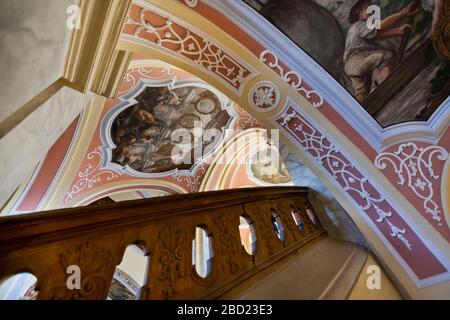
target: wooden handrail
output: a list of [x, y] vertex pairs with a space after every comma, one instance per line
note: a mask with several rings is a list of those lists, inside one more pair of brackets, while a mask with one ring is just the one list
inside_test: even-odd
[[[297, 187], [270, 187], [241, 189], [172, 196], [52, 211], [27, 215], [0, 218], [0, 279], [22, 272], [28, 272], [37, 277], [38, 299], [105, 299], [116, 267], [121, 261], [127, 246], [137, 244], [146, 248], [150, 259], [147, 280], [141, 292], [140, 299], [171, 299], [218, 298], [240, 286], [243, 282], [257, 279], [257, 274], [270, 266], [280, 263], [298, 252], [300, 248], [322, 237], [324, 231], [320, 224], [314, 224], [308, 216], [306, 209], [311, 207], [307, 199], [308, 189]], [[211, 236], [214, 253], [211, 273], [205, 278], [199, 277], [192, 264], [192, 242], [197, 226], [205, 226]], [[242, 216], [250, 217], [256, 233], [256, 254], [248, 255], [241, 243], [238, 220]], [[78, 265], [81, 271], [81, 290], [70, 290], [66, 285], [69, 265]], [[272, 224], [271, 211], [277, 212], [284, 228], [284, 240], [278, 239]], [[296, 210], [304, 225], [303, 230], [299, 230], [292, 215], [292, 209]]]

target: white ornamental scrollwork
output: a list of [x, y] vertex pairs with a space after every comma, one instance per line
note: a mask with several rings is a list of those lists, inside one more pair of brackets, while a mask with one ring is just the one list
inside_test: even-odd
[[197, 6], [198, 2], [198, 0], [184, 0], [187, 6], [192, 7], [190, 8], [195, 8]]
[[433, 160], [447, 161], [448, 157], [448, 153], [444, 148], [437, 146], [431, 146], [424, 148], [419, 147], [414, 143], [409, 143], [401, 144], [396, 151], [382, 153], [377, 156], [375, 160], [375, 165], [381, 170], [387, 169], [388, 165], [392, 166], [398, 178], [398, 184], [402, 186], [407, 185], [414, 193], [418, 197], [423, 201], [423, 207], [426, 213], [431, 215], [433, 220], [437, 221], [439, 226], [442, 226], [442, 212], [439, 206], [434, 199], [434, 194], [433, 183], [438, 182], [440, 177], [433, 169]]
[[[354, 193], [358, 195], [360, 202], [357, 204], [367, 213], [372, 207], [378, 216], [376, 223], [386, 223], [389, 227], [391, 231], [390, 236], [396, 238], [402, 242], [410, 252], [413, 248], [409, 240], [405, 236], [406, 230], [398, 227], [391, 221], [392, 211], [382, 209], [382, 205], [387, 204], [383, 196], [376, 191], [370, 183], [345, 157], [332, 142], [329, 141], [326, 137], [310, 124], [298, 115], [296, 111], [292, 110], [283, 114], [281, 120], [281, 126], [290, 131], [289, 125], [294, 119], [298, 119], [300, 124], [296, 123], [292, 125], [294, 134], [304, 150], [311, 155], [314, 160], [318, 162], [321, 166], [327, 168], [329, 173], [341, 186], [341, 187], [355, 199]], [[295, 133], [302, 133], [300, 135]]]
[[238, 115], [238, 119], [236, 123], [236, 128], [242, 129], [255, 128], [264, 128], [264, 125], [259, 121], [248, 113], [247, 111], [240, 107], [236, 107], [236, 111]]
[[[169, 68], [157, 68], [159, 69], [140, 67], [136, 67], [138, 68], [129, 69], [126, 73], [124, 77], [123, 84], [126, 84], [126, 88], [122, 90], [119, 90], [118, 95], [119, 96], [123, 95], [127, 93], [134, 88], [140, 78], [155, 80], [165, 79], [172, 76], [175, 81], [176, 77], [173, 70]], [[137, 74], [135, 75], [135, 71]]]
[[[128, 15], [125, 25], [132, 25], [136, 27], [133, 32], [133, 36], [158, 46], [167, 48], [189, 59], [198, 65], [219, 76], [223, 79], [235, 89], [239, 90], [243, 84], [251, 74], [250, 70], [237, 61], [229, 54], [215, 44], [211, 40], [207, 39], [172, 21], [170, 17], [158, 16], [163, 22], [154, 23], [145, 17], [147, 13], [157, 14], [141, 7], [138, 21]], [[152, 40], [149, 40], [149, 35]]]
[[190, 189], [188, 190], [192, 193], [198, 192], [202, 181], [206, 172], [208, 165], [204, 164], [200, 166], [198, 170], [194, 176], [184, 175], [175, 177], [175, 180], [180, 183], [186, 183], [186, 186]]
[[91, 189], [96, 185], [100, 183], [105, 181], [109, 182], [119, 177], [120, 175], [110, 170], [99, 170], [102, 162], [103, 156], [101, 152], [98, 147], [93, 151], [86, 156], [88, 163], [84, 169], [80, 171], [77, 175], [78, 180], [74, 183], [70, 191], [66, 195], [64, 199], [64, 203], [67, 204], [73, 199], [75, 195], [83, 191]]
[[304, 96], [314, 107], [319, 108], [324, 104], [324, 100], [320, 94], [314, 90], [309, 90], [304, 87], [302, 77], [297, 72], [291, 71], [285, 72], [284, 67], [280, 66], [278, 57], [274, 53], [269, 50], [264, 50], [260, 55], [260, 61], [266, 64], [271, 68], [276, 70], [276, 71], [282, 78], [282, 79], [298, 92]]

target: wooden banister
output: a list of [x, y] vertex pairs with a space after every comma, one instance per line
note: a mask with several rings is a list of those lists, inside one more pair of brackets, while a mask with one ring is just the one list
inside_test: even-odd
[[[52, 211], [27, 215], [0, 218], [0, 280], [25, 271], [31, 273], [38, 279], [36, 288], [39, 292], [38, 299], [105, 299], [116, 267], [121, 261], [127, 246], [137, 243], [148, 251], [149, 261], [147, 280], [141, 291], [140, 299], [205, 299], [219, 298], [240, 287], [244, 282], [255, 281], [263, 271], [282, 263], [299, 252], [301, 248], [321, 238], [325, 233], [319, 223], [315, 224], [308, 216], [306, 209], [311, 207], [307, 199], [308, 189], [297, 187], [270, 187], [241, 189], [172, 196]], [[212, 240], [214, 255], [210, 274], [205, 278], [198, 276], [192, 263], [192, 241], [198, 226], [205, 226]], [[249, 255], [241, 243], [239, 228], [241, 215], [250, 218], [256, 234], [256, 254]], [[67, 268], [72, 265], [79, 266], [81, 271], [81, 290], [70, 290], [66, 284], [68, 276]], [[272, 212], [276, 212], [284, 230], [284, 240], [279, 239], [273, 228]], [[294, 208], [304, 225], [300, 231], [291, 213]]]

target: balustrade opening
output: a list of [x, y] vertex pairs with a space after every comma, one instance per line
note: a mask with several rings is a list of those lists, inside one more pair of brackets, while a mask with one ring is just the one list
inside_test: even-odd
[[192, 244], [192, 261], [196, 271], [199, 276], [203, 278], [207, 278], [211, 274], [212, 270], [212, 259], [214, 255], [213, 248], [212, 239], [211, 235], [207, 231], [205, 227], [200, 226], [196, 228], [195, 234], [195, 238]]
[[297, 209], [293, 206], [291, 206], [291, 213], [297, 227], [299, 231], [303, 231], [304, 229], [303, 221], [301, 219]]
[[283, 241], [285, 240], [284, 228], [280, 216], [279, 218], [279, 214], [276, 211], [272, 209], [271, 214], [272, 224], [275, 231], [279, 239]]
[[107, 297], [108, 300], [138, 300], [140, 299], [142, 287], [147, 284], [147, 280], [149, 264], [149, 255], [146, 249], [143, 245], [129, 245], [126, 249], [121, 262], [116, 268], [113, 277]]
[[312, 208], [311, 207], [307, 207], [306, 209], [306, 213], [307, 213], [309, 219], [313, 225], [317, 225], [317, 222], [316, 217]]
[[240, 221], [239, 230], [240, 232], [241, 242], [244, 247], [246, 251], [249, 255], [255, 255], [256, 251], [256, 243], [257, 239], [255, 230], [253, 222], [249, 217], [245, 216], [240, 216]]
[[29, 273], [21, 273], [8, 277], [0, 281], [0, 300], [37, 300], [38, 292], [36, 287], [37, 283], [37, 278], [33, 274]]

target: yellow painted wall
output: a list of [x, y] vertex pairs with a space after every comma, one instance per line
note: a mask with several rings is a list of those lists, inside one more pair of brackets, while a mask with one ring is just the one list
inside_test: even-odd
[[[370, 254], [363, 268], [362, 269], [357, 281], [348, 298], [348, 300], [403, 300], [400, 294], [396, 288], [387, 275], [372, 256]], [[378, 265], [381, 270], [381, 289], [369, 289], [367, 285], [367, 279], [371, 275], [367, 273], [367, 268], [371, 265]]]

